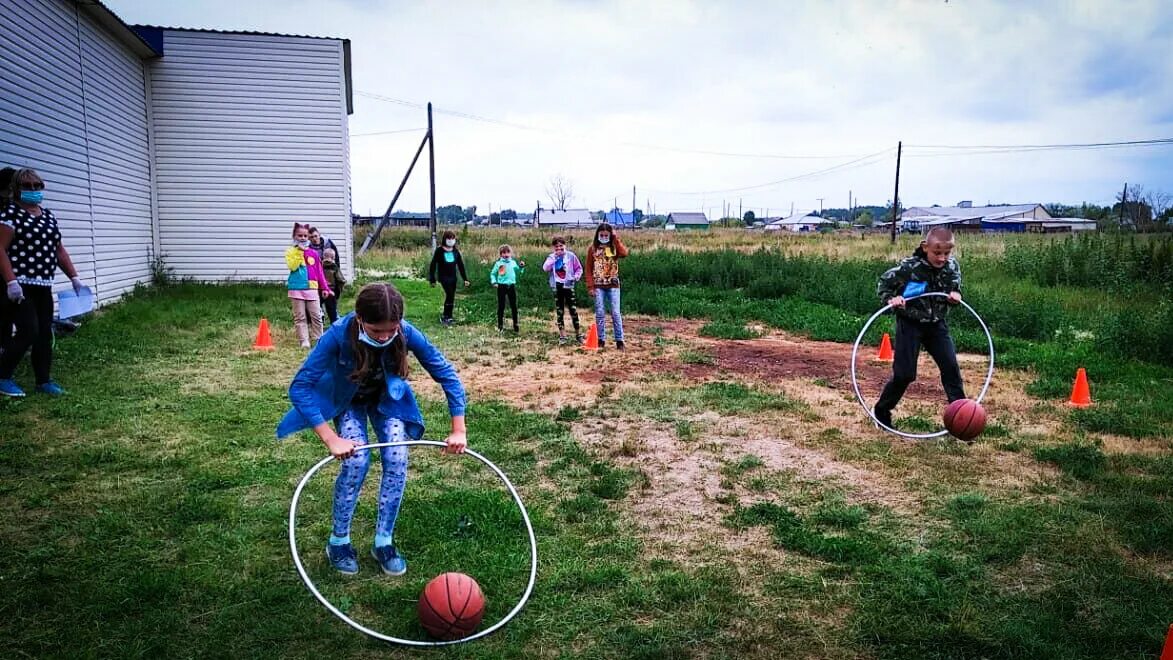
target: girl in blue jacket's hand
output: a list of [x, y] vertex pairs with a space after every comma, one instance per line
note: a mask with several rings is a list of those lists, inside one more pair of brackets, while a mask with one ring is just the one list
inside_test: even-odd
[[[343, 462], [334, 489], [333, 531], [326, 549], [331, 565], [344, 574], [358, 573], [358, 561], [349, 536], [352, 517], [370, 462], [369, 452], [354, 449], [368, 442], [367, 421], [372, 425], [378, 443], [420, 439], [424, 430], [422, 415], [407, 380], [409, 351], [444, 390], [453, 421], [444, 452], [462, 454], [467, 444], [465, 421], [465, 391], [453, 367], [419, 330], [403, 319], [404, 299], [390, 283], [374, 283], [363, 287], [356, 298], [355, 311], [332, 324], [294, 377], [289, 393], [293, 407], [278, 424], [277, 437], [283, 437], [311, 427], [334, 456]], [[393, 532], [405, 485], [407, 465], [407, 446], [380, 448], [384, 471], [380, 483], [375, 538], [372, 553], [385, 574], [403, 575], [407, 564], [393, 544]], [[337, 431], [329, 425], [330, 419], [336, 421]]]

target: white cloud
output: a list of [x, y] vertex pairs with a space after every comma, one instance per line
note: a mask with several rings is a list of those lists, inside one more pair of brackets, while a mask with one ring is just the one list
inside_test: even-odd
[[[638, 205], [643, 206], [650, 190], [697, 191], [739, 188], [811, 172], [895, 145], [1064, 143], [1173, 136], [1172, 8], [1163, 0], [1003, 2], [913, 0], [814, 2], [555, 1], [434, 3], [325, 0], [174, 3], [111, 0], [107, 3], [128, 22], [343, 36], [352, 39], [355, 89], [544, 129], [532, 132], [437, 114], [438, 202], [532, 208], [548, 178], [559, 171], [576, 181], [580, 203], [598, 209], [618, 194], [620, 206], [630, 206], [631, 184], [639, 186]], [[1173, 147], [1143, 149], [925, 158], [911, 147], [902, 172], [902, 198], [907, 202], [1109, 200], [1126, 179], [1152, 187], [1173, 187]], [[890, 200], [895, 162], [889, 161], [762, 190], [722, 195], [651, 195], [657, 209], [713, 207], [742, 198], [747, 207], [804, 208], [845, 205], [849, 188], [865, 204]], [[385, 208], [421, 136], [413, 133], [352, 139], [352, 172], [355, 209], [362, 212]], [[423, 126], [423, 112], [358, 96], [352, 134]], [[738, 158], [629, 147], [628, 143], [739, 153], [842, 155], [825, 161]], [[405, 192], [400, 207], [420, 210], [428, 205], [423, 169]]]

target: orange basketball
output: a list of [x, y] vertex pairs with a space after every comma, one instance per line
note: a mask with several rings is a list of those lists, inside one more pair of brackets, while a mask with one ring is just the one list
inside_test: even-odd
[[432, 637], [442, 640], [453, 640], [469, 636], [480, 626], [484, 612], [485, 601], [482, 591], [474, 579], [462, 573], [450, 572], [439, 575], [427, 583], [420, 596], [418, 607], [419, 621]]
[[968, 399], [960, 399], [949, 404], [945, 410], [943, 418], [945, 426], [949, 433], [961, 440], [966, 441], [976, 438], [984, 430], [986, 422], [986, 414], [982, 406], [975, 401]]

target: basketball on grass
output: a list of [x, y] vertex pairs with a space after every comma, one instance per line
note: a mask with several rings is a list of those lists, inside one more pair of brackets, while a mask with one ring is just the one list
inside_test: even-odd
[[946, 429], [955, 437], [964, 441], [972, 440], [982, 433], [985, 427], [986, 419], [986, 413], [980, 404], [970, 399], [960, 399], [949, 404], [945, 410], [943, 418]]
[[480, 626], [484, 612], [485, 600], [480, 588], [474, 579], [462, 573], [450, 572], [439, 575], [427, 583], [420, 596], [418, 607], [419, 621], [431, 636], [440, 640], [454, 640], [469, 636]]

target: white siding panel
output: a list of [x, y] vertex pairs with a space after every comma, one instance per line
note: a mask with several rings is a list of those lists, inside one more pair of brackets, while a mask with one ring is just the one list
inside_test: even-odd
[[[0, 33], [0, 164], [34, 167], [46, 181], [46, 205], [58, 218], [64, 243], [83, 280], [94, 287], [100, 302], [108, 302], [149, 277], [149, 249], [152, 239], [148, 150], [143, 65], [137, 56], [67, 0], [0, 0], [0, 13], [7, 23]], [[31, 89], [21, 72], [35, 72], [37, 85]], [[67, 286], [59, 273], [57, 289]]]
[[[64, 243], [84, 280], [94, 283], [94, 254], [89, 193], [89, 175], [82, 90], [82, 70], [75, 5], [58, 0], [0, 0], [0, 13], [6, 26], [0, 34], [0, 105], [0, 166], [29, 167], [37, 170], [46, 181], [45, 207], [51, 209], [58, 220]], [[36, 85], [32, 87], [21, 72], [35, 74]], [[65, 283], [59, 270], [58, 289]]]
[[[344, 266], [350, 269], [347, 137], [342, 41], [306, 38], [168, 30], [164, 34], [164, 57], [151, 63], [150, 76], [160, 248], [177, 275], [199, 279], [252, 279], [283, 281], [287, 274], [283, 259], [294, 220], [313, 224], [344, 248]], [[216, 258], [208, 259], [207, 240], [217, 241]]]
[[82, 64], [84, 73], [91, 176], [90, 184], [98, 300], [109, 300], [119, 297], [139, 284], [150, 281], [153, 235], [150, 196], [150, 158], [148, 144], [145, 75], [142, 61], [85, 14], [80, 14]]

